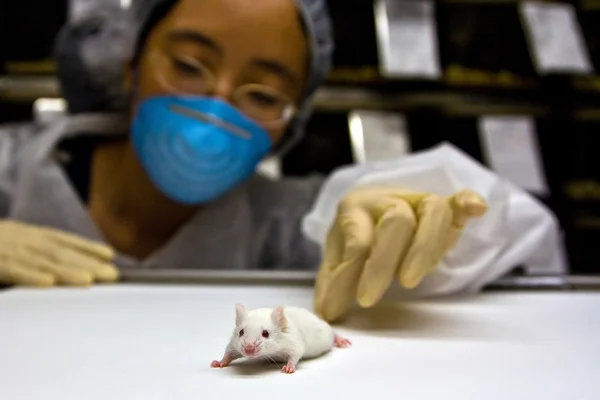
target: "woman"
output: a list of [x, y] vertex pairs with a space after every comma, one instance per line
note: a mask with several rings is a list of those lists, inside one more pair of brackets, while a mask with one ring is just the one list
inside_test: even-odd
[[[363, 308], [376, 304], [395, 278], [406, 288], [416, 287], [454, 243], [467, 220], [485, 213], [486, 203], [473, 192], [464, 191], [448, 199], [398, 188], [360, 189], [351, 193], [340, 203], [338, 218], [331, 230], [321, 263], [319, 246], [302, 237], [300, 221], [313, 202], [322, 181], [318, 179], [272, 181], [253, 175], [256, 164], [270, 153], [283, 152], [296, 141], [310, 112], [310, 99], [327, 74], [333, 49], [330, 25], [324, 0], [134, 0], [132, 6], [136, 25], [120, 20], [118, 13], [100, 14], [66, 27], [59, 39], [59, 73], [71, 115], [47, 126], [24, 125], [7, 127], [0, 134], [2, 153], [2, 202], [5, 219], [0, 224], [1, 252], [0, 281], [33, 286], [80, 285], [118, 280], [118, 267], [237, 269], [266, 268], [314, 268], [321, 264], [315, 299], [317, 312], [330, 321], [344, 315], [356, 299]], [[133, 50], [122, 67], [117, 61], [130, 38]], [[124, 75], [115, 72], [115, 67], [124, 68]]]

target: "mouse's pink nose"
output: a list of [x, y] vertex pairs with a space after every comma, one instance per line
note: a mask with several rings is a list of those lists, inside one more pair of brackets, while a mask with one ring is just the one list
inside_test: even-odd
[[246, 344], [244, 347], [244, 351], [248, 354], [253, 354], [255, 353], [257, 349], [255, 345], [253, 344]]

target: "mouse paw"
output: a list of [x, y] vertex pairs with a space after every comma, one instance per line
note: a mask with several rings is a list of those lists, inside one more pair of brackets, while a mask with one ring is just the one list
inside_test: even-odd
[[295, 366], [288, 363], [284, 366], [282, 368], [282, 372], [289, 374], [293, 373], [296, 371], [296, 367]]
[[340, 348], [346, 348], [351, 347], [352, 343], [347, 339], [337, 334], [335, 334], [334, 337], [334, 346]]
[[213, 360], [215, 361], [212, 361], [211, 366], [213, 368], [223, 368], [227, 366], [227, 364], [223, 362], [217, 360]]

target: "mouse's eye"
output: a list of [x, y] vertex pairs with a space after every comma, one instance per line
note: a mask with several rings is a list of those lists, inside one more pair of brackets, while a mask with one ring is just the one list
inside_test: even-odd
[[264, 338], [268, 338], [269, 336], [269, 332], [267, 330], [263, 330], [262, 335]]
[[241, 329], [239, 332], [239, 336], [243, 336], [244, 334], [244, 329]]

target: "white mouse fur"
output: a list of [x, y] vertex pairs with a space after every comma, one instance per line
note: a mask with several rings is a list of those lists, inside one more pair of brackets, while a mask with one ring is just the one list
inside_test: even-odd
[[224, 367], [234, 360], [242, 357], [255, 358], [262, 358], [266, 360], [288, 362], [281, 370], [288, 373], [294, 372], [298, 360], [317, 357], [331, 350], [332, 346], [347, 347], [351, 342], [335, 334], [332, 327], [328, 323], [309, 311], [300, 307], [282, 306], [275, 308], [261, 308], [247, 311], [242, 304], [236, 304], [236, 325], [222, 361], [213, 361], [212, 367]]

